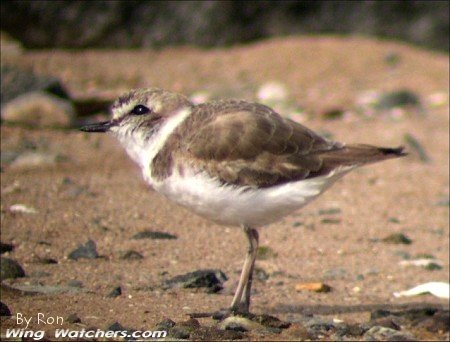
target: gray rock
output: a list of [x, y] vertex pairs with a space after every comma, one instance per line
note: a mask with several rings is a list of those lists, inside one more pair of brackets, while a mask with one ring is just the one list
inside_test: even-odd
[[51, 127], [66, 128], [72, 126], [75, 115], [75, 110], [71, 102], [60, 98], [54, 95], [43, 92], [27, 92], [1, 105], [1, 117], [3, 121], [18, 124], [34, 127]]
[[94, 259], [99, 257], [99, 256], [96, 249], [96, 245], [94, 241], [89, 239], [85, 245], [81, 245], [69, 254], [68, 257], [69, 259], [76, 260], [83, 258], [90, 259]]
[[147, 231], [143, 231], [136, 234], [131, 238], [136, 239], [167, 239], [171, 240], [172, 239], [177, 239], [177, 236], [168, 233], [156, 231], [151, 231], [145, 230]]
[[163, 330], [168, 331], [177, 324], [172, 320], [169, 318], [165, 318], [164, 320], [160, 322], [156, 325], [156, 329], [154, 330]]
[[418, 327], [424, 328], [428, 331], [435, 333], [442, 331], [445, 332], [450, 332], [450, 314], [448, 310], [439, 310], [432, 316], [424, 319], [416, 323]]
[[5, 316], [9, 317], [11, 316], [11, 312], [7, 305], [2, 302], [0, 302], [0, 316]]
[[24, 94], [36, 92], [43, 92], [57, 97], [63, 99], [68, 100], [69, 98], [68, 94], [58, 79], [54, 77], [48, 76], [37, 75], [30, 70], [23, 69], [10, 65], [1, 64], [1, 100], [2, 106], [12, 100]]
[[387, 110], [395, 108], [409, 106], [421, 108], [422, 107], [420, 99], [416, 94], [408, 90], [402, 89], [404, 90], [400, 90], [391, 92], [383, 93], [380, 97], [375, 105], [376, 109], [383, 110]]
[[70, 280], [66, 282], [67, 286], [75, 288], [82, 288], [83, 286], [83, 285], [82, 281], [76, 280]]
[[25, 277], [25, 273], [23, 269], [17, 261], [8, 258], [2, 257], [0, 259], [0, 279], [3, 280], [5, 279]]
[[0, 254], [2, 254], [4, 253], [13, 251], [14, 247], [12, 244], [11, 244], [0, 242]]
[[59, 155], [54, 153], [47, 152], [26, 151], [17, 156], [13, 162], [11, 162], [10, 167], [12, 169], [23, 169], [27, 168], [30, 169], [44, 166], [48, 166], [56, 164], [57, 160], [59, 159]]
[[215, 270], [207, 269], [205, 270], [199, 270], [181, 275], [176, 276], [166, 281], [163, 286], [165, 288], [179, 287], [186, 288], [217, 288], [217, 286], [222, 287], [223, 282], [227, 280], [226, 274], [219, 270]]
[[398, 331], [393, 329], [380, 326], [374, 326], [367, 331], [363, 336], [365, 341], [416, 341], [416, 338], [412, 334], [408, 332]]
[[404, 234], [402, 233], [393, 233], [382, 239], [383, 242], [394, 244], [404, 244], [408, 245], [412, 243], [412, 240]]
[[97, 1], [65, 2], [5, 1], [1, 2], [1, 14], [2, 30], [21, 41], [26, 47], [39, 48], [59, 47], [70, 48], [103, 47], [134, 47], [163, 46], [179, 44], [212, 45], [228, 45], [273, 36], [307, 33], [331, 33], [377, 35], [397, 40], [401, 39], [445, 51], [449, 51], [449, 1], [424, 1], [411, 3], [398, 0], [378, 3], [370, 1], [348, 1], [337, 4], [332, 1], [257, 1], [239, 3], [231, 1]]
[[66, 322], [74, 324], [75, 323], [81, 323], [81, 319], [80, 318], [76, 313], [74, 313], [70, 314], [66, 319]]
[[190, 330], [188, 327], [180, 326], [174, 326], [170, 331], [170, 336], [176, 339], [189, 339], [191, 334]]
[[136, 251], [132, 250], [129, 250], [125, 252], [120, 256], [120, 259], [127, 260], [140, 260], [144, 258], [142, 254]]
[[116, 287], [106, 296], [110, 298], [115, 298], [121, 295], [122, 294], [122, 290], [120, 286]]

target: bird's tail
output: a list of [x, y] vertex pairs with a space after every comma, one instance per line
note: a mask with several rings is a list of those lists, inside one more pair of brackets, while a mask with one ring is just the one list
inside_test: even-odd
[[345, 166], [369, 164], [389, 159], [406, 156], [408, 154], [404, 150], [403, 146], [392, 148], [378, 147], [370, 145], [360, 144], [355, 144], [353, 145], [345, 145], [342, 149], [329, 151], [321, 155], [323, 157], [324, 163], [328, 164]]

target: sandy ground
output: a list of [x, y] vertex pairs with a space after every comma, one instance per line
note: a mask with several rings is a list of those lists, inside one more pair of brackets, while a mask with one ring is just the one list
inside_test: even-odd
[[[134, 87], [156, 86], [188, 94], [206, 91], [225, 97], [251, 98], [260, 85], [273, 80], [284, 83], [291, 93], [291, 99], [307, 112], [302, 121], [310, 128], [331, 134], [335, 140], [391, 146], [405, 144], [404, 135], [409, 133], [419, 140], [432, 161], [423, 163], [414, 151], [406, 158], [389, 161], [358, 170], [347, 176], [309, 206], [277, 223], [260, 230], [260, 245], [270, 247], [274, 255], [256, 264], [269, 275], [268, 281], [255, 281], [252, 310], [294, 321], [303, 314], [325, 315], [351, 322], [362, 322], [368, 319], [370, 311], [381, 308], [402, 308], [424, 303], [447, 306], [449, 301], [431, 296], [395, 298], [392, 293], [431, 281], [449, 281], [449, 206], [436, 204], [449, 199], [449, 71], [448, 56], [397, 43], [360, 38], [314, 37], [292, 37], [230, 48], [206, 50], [185, 47], [158, 50], [112, 51], [28, 51], [14, 62], [31, 67], [38, 73], [55, 75], [61, 79], [75, 98], [97, 92], [120, 93]], [[244, 236], [239, 229], [215, 225], [171, 203], [150, 189], [141, 178], [140, 172], [113, 138], [105, 135], [89, 135], [73, 130], [31, 129], [1, 125], [1, 151], [17, 150], [26, 141], [39, 149], [63, 155], [56, 164], [31, 168], [3, 168], [1, 175], [1, 240], [17, 246], [7, 256], [19, 261], [28, 277], [6, 282], [11, 285], [65, 285], [74, 279], [83, 282], [82, 292], [28, 296], [2, 290], [2, 300], [13, 312], [36, 317], [38, 312], [55, 317], [76, 313], [81, 319], [81, 326], [104, 328], [116, 321], [135, 329], [148, 329], [167, 316], [176, 321], [185, 320], [189, 312], [211, 311], [229, 305], [238, 279], [246, 247]], [[369, 120], [353, 115], [348, 119], [326, 120], [319, 114], [331, 107], [351, 110], [360, 95], [368, 90], [389, 91], [407, 88], [421, 97], [426, 109], [426, 115], [407, 114], [398, 120], [382, 117]], [[219, 268], [229, 277], [224, 290], [217, 294], [185, 289], [162, 290], [157, 285], [173, 276], [203, 268]], [[431, 254], [443, 263], [443, 269], [431, 271], [418, 267], [403, 267], [398, 264], [406, 253], [413, 257], [422, 253]], [[101, 259], [68, 261], [68, 253], [89, 239], [95, 240]], [[177, 240], [133, 240], [132, 235], [147, 229], [167, 232], [178, 236]], [[322, 280], [333, 288], [329, 293], [297, 292], [296, 283]], [[403, 233], [414, 241], [409, 245], [386, 244], [378, 240], [392, 233]], [[10, 213], [9, 207], [18, 202], [37, 209], [37, 214]], [[129, 249], [140, 252], [145, 258], [136, 261], [122, 260], [120, 254]], [[122, 296], [108, 299], [107, 294], [116, 286], [122, 286]], [[396, 67], [389, 66], [384, 59], [393, 53], [400, 59]], [[53, 331], [57, 325], [38, 325], [35, 320], [29, 328]], [[276, 338], [297, 339], [296, 334], [288, 329]], [[319, 211], [339, 207], [340, 213], [319, 216]], [[445, 96], [443, 105], [431, 104], [436, 94]], [[58, 264], [41, 264], [41, 258], [54, 258]], [[12, 319], [2, 323], [2, 330], [16, 325]], [[331, 223], [322, 223], [325, 218], [336, 219]], [[75, 327], [65, 320], [63, 327]], [[18, 189], [9, 191], [15, 182]]]

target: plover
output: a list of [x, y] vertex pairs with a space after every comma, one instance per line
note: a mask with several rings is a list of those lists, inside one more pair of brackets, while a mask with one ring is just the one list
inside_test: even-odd
[[80, 129], [86, 132], [110, 132], [116, 136], [131, 157], [141, 167], [144, 179], [157, 191], [171, 200], [201, 216], [220, 224], [241, 227], [248, 241], [248, 249], [239, 282], [229, 310], [233, 312], [249, 313], [252, 278], [258, 244], [258, 228], [276, 221], [302, 207], [322, 193], [337, 180], [353, 169], [367, 164], [404, 156], [403, 147], [387, 148], [361, 144], [346, 144], [326, 139], [300, 124], [283, 117], [265, 105], [237, 100], [216, 101], [195, 105], [185, 96], [160, 89], [134, 89], [118, 99], [111, 107], [112, 120], [88, 125]]

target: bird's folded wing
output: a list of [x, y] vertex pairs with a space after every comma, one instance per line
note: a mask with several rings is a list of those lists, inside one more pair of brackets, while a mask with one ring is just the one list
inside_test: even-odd
[[326, 140], [300, 124], [283, 118], [267, 107], [259, 104], [233, 101], [224, 101], [208, 107], [197, 106], [188, 119], [187, 126], [189, 133], [184, 135], [182, 150], [184, 155], [194, 158], [196, 167], [227, 184], [241, 185], [255, 187], [266, 187], [294, 180], [299, 180], [331, 172], [328, 167], [324, 167], [321, 153], [342, 149], [341, 144]]

